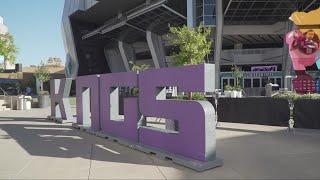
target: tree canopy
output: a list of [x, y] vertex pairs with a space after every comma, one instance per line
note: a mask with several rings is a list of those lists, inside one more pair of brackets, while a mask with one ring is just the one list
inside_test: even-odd
[[43, 62], [41, 62], [41, 63], [38, 67], [35, 73], [35, 77], [41, 82], [48, 82], [50, 79], [51, 78], [49, 70], [47, 68]]
[[0, 34], [0, 56], [3, 56], [5, 60], [6, 60], [11, 63], [14, 63], [16, 59], [16, 56], [18, 52], [18, 50], [14, 43], [14, 38], [11, 34], [7, 33], [5, 34]]
[[191, 65], [200, 64], [205, 62], [205, 57], [210, 54], [211, 51], [212, 41], [209, 37], [211, 34], [211, 28], [207, 28], [201, 25], [198, 27], [194, 28], [190, 28], [186, 26], [180, 27], [170, 27], [170, 31], [172, 35], [172, 38], [169, 38], [171, 43], [179, 47], [179, 52], [173, 54], [173, 61], [174, 65], [179, 66]]

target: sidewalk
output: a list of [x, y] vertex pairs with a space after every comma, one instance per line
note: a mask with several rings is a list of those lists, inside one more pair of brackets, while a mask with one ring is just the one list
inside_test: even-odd
[[142, 179], [262, 179], [274, 179], [293, 178], [297, 179], [320, 178], [320, 131], [303, 130], [297, 130], [295, 134], [287, 132], [287, 128], [241, 124], [220, 123], [217, 132], [217, 155], [224, 159], [224, 166], [216, 169], [199, 173], [175, 164], [168, 160], [162, 160], [155, 157], [120, 145], [112, 141], [96, 137], [72, 128], [70, 124], [58, 125], [44, 119], [49, 114], [49, 110], [36, 109], [31, 111], [16, 111], [0, 112], [0, 178], [27, 179]]

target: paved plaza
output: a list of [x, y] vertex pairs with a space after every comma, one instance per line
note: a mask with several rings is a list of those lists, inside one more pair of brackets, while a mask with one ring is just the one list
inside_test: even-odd
[[96, 137], [75, 129], [71, 128], [71, 124], [56, 124], [45, 119], [49, 113], [49, 109], [35, 109], [31, 111], [9, 111], [0, 113], [0, 147], [1, 151], [0, 158], [0, 178], [9, 179], [84, 179], [259, 179], [284, 179], [290, 178], [299, 179], [320, 178], [320, 131], [308, 130], [298, 130], [289, 133], [286, 128], [255, 125], [223, 123], [219, 123], [217, 133], [217, 150], [218, 156], [224, 159], [224, 166], [200, 173], [173, 163], [169, 160], [159, 159], [153, 155], [146, 154], [123, 146], [109, 140]]

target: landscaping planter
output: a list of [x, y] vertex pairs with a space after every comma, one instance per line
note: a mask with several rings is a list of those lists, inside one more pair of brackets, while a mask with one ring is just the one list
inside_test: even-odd
[[39, 109], [40, 108], [45, 108], [49, 107], [50, 103], [50, 99], [49, 95], [42, 95], [38, 96]]
[[220, 98], [218, 101], [218, 121], [223, 122], [243, 123], [252, 124], [268, 125], [277, 126], [288, 126], [288, 122], [290, 118], [290, 112], [289, 105], [288, 101], [283, 99], [263, 98], [264, 97], [255, 98]]
[[294, 115], [293, 113], [294, 119], [294, 127], [297, 128], [319, 129], [320, 129], [320, 112], [319, 114], [320, 106], [320, 100], [319, 100], [299, 99], [294, 102]]

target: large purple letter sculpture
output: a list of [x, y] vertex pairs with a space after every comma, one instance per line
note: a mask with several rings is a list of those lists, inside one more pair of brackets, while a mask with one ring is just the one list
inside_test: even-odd
[[64, 120], [73, 120], [74, 118], [71, 112], [71, 108], [69, 100], [69, 96], [71, 88], [72, 80], [74, 79], [70, 78], [65, 78], [67, 79], [55, 79], [50, 81], [50, 92], [51, 104], [51, 116], [55, 117], [56, 118], [60, 118]]
[[93, 131], [97, 131], [100, 130], [100, 119], [99, 112], [100, 114], [99, 105], [99, 75], [91, 75], [89, 76], [82, 76], [77, 78], [76, 81], [77, 106], [77, 124], [81, 124], [87, 128], [89, 128]]
[[[131, 148], [138, 149], [145, 152], [156, 152], [159, 156], [163, 156], [172, 158], [173, 162], [201, 171], [223, 165], [222, 161], [216, 158], [216, 141], [215, 130], [216, 120], [214, 107], [208, 101], [166, 100], [166, 96], [165, 87], [170, 86], [178, 87], [181, 92], [214, 92], [214, 65], [206, 64], [175, 68], [150, 69], [138, 75], [132, 72], [118, 73], [77, 77], [77, 123], [91, 129], [96, 135], [105, 137], [116, 138], [120, 143], [129, 144]], [[140, 92], [139, 97], [139, 102], [137, 97], [128, 98], [124, 98], [124, 115], [119, 114], [119, 87], [138, 87]], [[162, 118], [166, 120], [166, 129], [161, 129], [148, 126], [148, 118], [156, 118]], [[63, 86], [59, 91], [52, 95], [53, 101], [53, 110], [56, 106], [56, 103], [63, 104], [62, 100], [64, 96], [58, 94], [65, 94]], [[56, 91], [53, 84], [52, 92]], [[62, 79], [61, 84], [66, 84]], [[144, 117], [147, 117], [147, 124], [146, 122]]]
[[115, 73], [103, 75], [101, 77], [100, 95], [101, 99], [100, 103], [101, 111], [100, 109], [101, 117], [101, 124], [102, 132], [105, 133], [110, 134], [116, 137], [123, 138], [134, 142], [138, 142], [138, 132], [137, 125], [139, 117], [138, 104], [138, 98], [124, 98], [124, 115], [119, 115], [119, 87], [137, 87], [137, 74], [132, 72], [128, 72], [126, 73]]
[[[214, 92], [214, 65], [199, 65], [180, 68], [168, 68], [148, 70], [140, 74], [139, 80], [140, 96], [140, 110], [143, 115], [149, 117], [158, 117], [167, 119], [171, 121], [175, 121], [178, 127], [174, 128], [178, 131], [166, 130], [158, 130], [148, 127], [142, 127], [140, 130], [140, 143], [149, 147], [156, 148], [191, 159], [197, 160], [201, 162], [209, 162], [206, 167], [202, 166], [201, 168], [210, 168], [221, 165], [220, 161], [216, 159], [216, 145], [215, 128], [216, 120], [214, 107], [210, 102], [206, 101], [165, 100], [165, 96], [159, 96], [165, 86], [177, 86], [179, 91], [188, 92]], [[199, 168], [201, 166], [199, 162]]]

